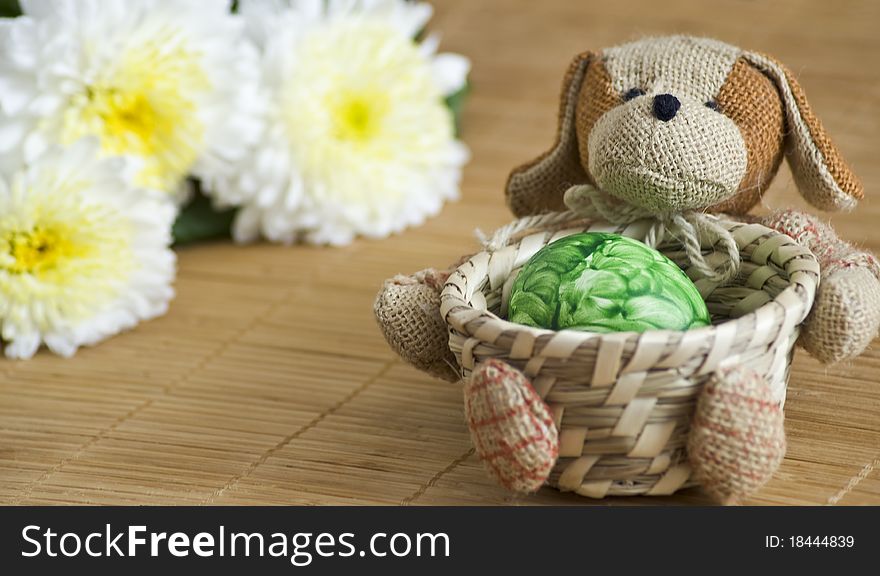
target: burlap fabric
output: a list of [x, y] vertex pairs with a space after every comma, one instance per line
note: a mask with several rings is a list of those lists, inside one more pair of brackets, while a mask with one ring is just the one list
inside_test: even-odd
[[573, 185], [588, 183], [588, 178], [580, 162], [576, 137], [575, 114], [577, 97], [589, 63], [594, 56], [589, 51], [575, 57], [564, 77], [560, 107], [558, 115], [558, 127], [555, 145], [544, 154], [522, 169], [514, 170], [509, 177], [506, 187], [507, 202], [510, 208], [517, 217], [564, 210], [563, 197], [564, 192]]
[[501, 486], [516, 492], [533, 492], [540, 488], [547, 479], [558, 457], [558, 434], [549, 409], [523, 374], [502, 361], [490, 358], [475, 371], [465, 384], [464, 405], [467, 422], [475, 449], [489, 472]]
[[[822, 209], [850, 209], [863, 195], [862, 185], [832, 143], [792, 73], [773, 58], [710, 39], [674, 36], [646, 39], [597, 52], [585, 52], [574, 59], [563, 81], [556, 141], [547, 152], [511, 172], [506, 190], [508, 204], [518, 217], [561, 209], [562, 195], [572, 185], [592, 184], [620, 199], [659, 213], [706, 208], [718, 212], [743, 214], [756, 204], [774, 177], [785, 151], [802, 194], [810, 203]], [[675, 97], [678, 111], [673, 121], [659, 121], [654, 110], [657, 96]]]
[[[559, 209], [567, 190], [588, 185], [665, 223], [690, 216], [691, 230], [681, 221], [676, 225], [686, 243], [700, 231], [694, 220], [707, 211], [743, 217], [758, 202], [776, 174], [782, 158], [787, 157], [800, 193], [813, 205], [824, 210], [852, 209], [863, 196], [862, 185], [829, 137], [792, 72], [774, 58], [709, 39], [673, 36], [647, 39], [577, 56], [566, 73], [560, 100], [557, 139], [549, 151], [511, 172], [506, 191], [508, 204], [518, 217]], [[834, 256], [823, 256], [823, 283], [802, 344], [822, 362], [834, 362], [859, 355], [878, 333], [880, 287], [873, 257], [839, 240], [829, 226], [819, 226], [806, 235], [798, 230], [800, 215], [789, 223], [779, 221], [769, 224], [823, 253], [830, 250]], [[679, 105], [673, 118], [660, 118], [655, 111], [656, 98], [674, 96]], [[734, 270], [717, 271], [717, 277], [727, 278]], [[730, 252], [728, 243], [718, 242], [719, 250]], [[701, 265], [704, 276], [713, 272]]]
[[732, 504], [757, 491], [772, 477], [784, 458], [786, 448], [783, 407], [774, 400], [766, 380], [754, 371], [745, 366], [716, 372], [705, 385], [697, 405], [688, 440], [688, 454], [694, 474], [704, 489], [723, 502]]
[[[738, 127], [730, 117], [706, 106], [706, 102], [713, 101], [739, 54], [736, 48], [714, 40], [674, 36], [640, 41], [605, 50], [603, 63], [610, 76], [613, 92], [623, 95], [623, 102], [602, 114], [591, 127], [578, 125], [577, 136], [582, 164], [597, 187], [629, 203], [663, 214], [710, 206], [735, 194], [746, 170], [747, 150]], [[580, 116], [588, 116], [594, 105], [585, 98], [579, 98], [576, 106]], [[658, 112], [663, 101], [673, 103], [668, 116]]]
[[453, 382], [459, 380], [461, 376], [454, 356], [448, 347], [448, 329], [439, 312], [439, 295], [450, 272], [427, 269], [410, 276], [399, 275], [386, 281], [374, 304], [374, 315], [387, 342], [401, 358], [415, 367], [436, 377]]
[[[770, 184], [783, 157], [787, 157], [799, 189], [808, 202], [822, 209], [851, 209], [863, 195], [861, 184], [833, 145], [791, 72], [772, 58], [712, 40], [677, 36], [649, 39], [598, 52], [587, 52], [575, 57], [563, 81], [556, 141], [550, 150], [511, 173], [506, 190], [508, 204], [517, 216], [538, 219], [550, 234], [557, 232], [550, 213], [563, 210], [565, 192], [575, 186], [584, 191], [591, 185], [618, 204], [591, 195], [583, 216], [594, 216], [594, 198], [613, 208], [620, 228], [637, 225], [630, 216], [655, 215], [663, 227], [651, 226], [657, 242], [663, 229], [680, 241], [697, 277], [721, 286], [728, 278], [772, 288], [777, 271], [760, 268], [747, 274], [719, 264], [736, 260], [723, 233], [709, 234], [713, 221], [704, 212], [724, 212], [744, 221], [756, 221], [747, 214]], [[474, 358], [486, 352], [488, 328], [470, 335], [466, 345], [449, 341], [450, 332], [436, 308], [441, 305], [440, 287], [449, 272], [425, 271], [411, 277], [398, 277], [386, 283], [376, 302], [376, 316], [386, 338], [403, 359], [448, 381], [460, 378], [459, 365], [475, 375], [468, 383], [468, 414], [491, 414], [488, 421], [505, 425], [471, 425], [475, 443], [485, 446], [509, 446], [543, 419], [542, 404], [531, 401], [529, 379], [499, 360], [475, 369]], [[693, 445], [692, 462], [708, 490], [724, 500], [738, 499], [761, 486], [772, 474], [785, 451], [781, 408], [768, 405], [766, 382], [746, 369], [713, 374], [699, 403], [696, 425], [688, 441]], [[766, 225], [780, 231], [817, 254], [822, 267], [822, 281], [800, 342], [821, 361], [834, 362], [860, 354], [880, 327], [880, 269], [875, 258], [838, 239], [831, 228], [808, 215], [788, 211], [763, 220]], [[549, 482], [598, 498], [606, 494], [663, 493], [684, 485], [688, 477], [684, 465], [671, 466], [655, 487], [611, 488], [594, 456], [586, 453], [572, 463], [563, 463], [565, 473]], [[555, 457], [552, 443], [540, 443], [493, 460], [494, 449], [478, 450], [499, 465], [487, 464], [500, 482], [516, 490], [534, 490], [544, 463]], [[762, 266], [768, 253], [781, 258], [796, 251], [782, 235], [763, 244], [756, 265]], [[675, 103], [675, 110], [658, 113], [657, 100]], [[581, 337], [561, 332], [556, 336], [561, 346]], [[815, 259], [811, 267], [810, 301], [818, 272]], [[504, 232], [505, 242], [489, 241], [488, 250], [502, 248], [511, 234]], [[782, 329], [791, 330], [789, 347], [797, 333], [789, 318]], [[522, 218], [520, 232], [529, 234], [530, 218]], [[546, 394], [548, 382], [535, 380], [535, 387]], [[519, 338], [516, 349], [521, 351], [528, 338]], [[573, 447], [571, 431], [563, 445]], [[495, 273], [489, 275], [493, 285], [500, 280]], [[778, 353], [771, 361], [781, 366]], [[538, 371], [540, 362], [527, 365]], [[510, 409], [518, 415], [509, 421]]]
[[744, 57], [752, 64], [773, 80], [779, 91], [786, 117], [786, 136], [785, 143], [786, 155], [799, 190], [808, 202], [819, 209], [832, 211], [853, 209], [864, 196], [863, 185], [831, 140], [820, 121], [810, 107], [804, 91], [791, 71], [773, 58], [760, 53], [746, 53]]
[[793, 210], [784, 210], [763, 219], [764, 224], [786, 234], [811, 250], [820, 262], [823, 276], [819, 286], [815, 305], [808, 317], [799, 343], [813, 356], [825, 363], [832, 363], [856, 356], [866, 348], [876, 335], [880, 319], [880, 265], [872, 254], [856, 249], [850, 244], [838, 238], [832, 228], [817, 217]]

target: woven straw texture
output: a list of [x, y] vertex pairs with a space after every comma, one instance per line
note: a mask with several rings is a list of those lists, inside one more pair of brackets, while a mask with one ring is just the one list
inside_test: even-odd
[[[624, 227], [580, 220], [569, 212], [520, 219], [495, 237], [506, 239], [506, 245], [476, 254], [451, 274], [441, 295], [441, 315], [451, 328], [450, 346], [467, 377], [481, 361], [500, 357], [522, 371], [549, 406], [559, 433], [559, 460], [548, 481], [559, 489], [597, 498], [612, 495], [664, 495], [694, 484], [685, 451], [695, 403], [705, 383], [717, 369], [745, 365], [762, 378], [774, 403], [784, 402], [790, 362], [799, 326], [811, 308], [819, 277], [819, 265], [813, 254], [787, 237], [758, 224], [724, 222], [738, 244], [743, 260], [737, 279], [723, 287], [702, 278], [694, 281], [713, 318], [713, 326], [682, 332], [660, 331], [608, 334], [542, 330], [513, 324], [499, 317], [518, 271], [535, 252], [556, 239], [582, 231], [610, 231], [638, 239], [643, 238], [649, 223], [643, 220]], [[681, 246], [670, 240], [658, 249], [686, 270], [686, 256]]]

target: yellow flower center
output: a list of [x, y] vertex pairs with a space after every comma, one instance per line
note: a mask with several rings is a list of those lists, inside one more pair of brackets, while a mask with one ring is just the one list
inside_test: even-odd
[[0, 308], [10, 314], [6, 320], [37, 328], [42, 331], [51, 329], [58, 318], [73, 322], [88, 318], [116, 297], [136, 263], [133, 258], [131, 224], [117, 208], [100, 200], [102, 194], [113, 194], [110, 182], [94, 182], [86, 178], [72, 179], [50, 167], [43, 168], [32, 181], [19, 176], [13, 181], [9, 195], [0, 194]]
[[450, 154], [453, 125], [451, 115], [433, 77], [431, 65], [412, 38], [381, 18], [350, 19], [342, 18], [332, 20], [306, 34], [297, 45], [294, 65], [284, 71], [275, 112], [306, 194], [316, 196], [315, 203], [323, 206], [337, 204], [356, 207], [348, 217], [391, 221], [398, 207], [410, 206], [411, 187], [419, 174], [445, 165]]
[[0, 268], [4, 269], [13, 274], [37, 274], [54, 268], [60, 260], [75, 255], [76, 251], [74, 244], [56, 229], [36, 226], [29, 230], [18, 230], [7, 233], [5, 239], [6, 250], [11, 259], [6, 259], [7, 264], [0, 264]]
[[97, 109], [102, 109], [99, 113], [104, 121], [105, 134], [108, 140], [118, 143], [129, 136], [133, 137], [148, 153], [156, 153], [158, 144], [153, 135], [160, 130], [160, 123], [167, 120], [168, 115], [162, 116], [150, 102], [148, 95], [142, 93], [126, 94], [109, 90], [105, 93], [93, 96], [91, 103]]
[[72, 99], [62, 121], [61, 138], [66, 145], [84, 136], [98, 136], [104, 153], [135, 156], [143, 160], [143, 167], [137, 177], [137, 184], [171, 191], [190, 169], [198, 154], [204, 131], [196, 113], [195, 95], [209, 88], [209, 83], [195, 53], [188, 51], [175, 32], [165, 32], [144, 43], [129, 48], [121, 57], [117, 66], [109, 70]]
[[380, 93], [348, 93], [340, 97], [330, 98], [329, 107], [334, 126], [334, 133], [337, 139], [358, 142], [364, 142], [375, 137], [380, 129], [387, 105], [387, 99]]

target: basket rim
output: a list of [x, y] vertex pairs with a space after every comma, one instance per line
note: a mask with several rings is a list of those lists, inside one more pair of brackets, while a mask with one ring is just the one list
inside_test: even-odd
[[[586, 220], [568, 212], [525, 217], [504, 228], [538, 229], [542, 224], [572, 222], [589, 223], [584, 227], [566, 228], [556, 231], [544, 230], [521, 237], [512, 243], [480, 251], [456, 268], [450, 275], [441, 293], [441, 317], [447, 325], [468, 337], [481, 339], [477, 332], [492, 334], [513, 331], [530, 333], [533, 338], [547, 336], [568, 341], [568, 347], [576, 348], [587, 342], [599, 343], [607, 339], [619, 340], [647, 336], [652, 338], [678, 341], [686, 335], [690, 338], [713, 338], [718, 330], [733, 323], [758, 325], [758, 316], [775, 314], [772, 308], [782, 306], [783, 319], [780, 331], [767, 331], [775, 334], [788, 333], [804, 321], [812, 306], [819, 280], [819, 264], [814, 254], [787, 235], [757, 223], [746, 223], [728, 219], [719, 219], [719, 223], [733, 232], [747, 228], [743, 237], [751, 240], [740, 245], [740, 250], [759, 242], [758, 247], [769, 244], [770, 249], [755, 255], [756, 250], [752, 250], [751, 261], [762, 265], [769, 261], [788, 273], [788, 286], [770, 300], [752, 311], [720, 323], [687, 330], [650, 330], [643, 332], [592, 332], [569, 329], [556, 330], [526, 326], [512, 322], [488, 311], [478, 309], [467, 301], [467, 286], [475, 281], [480, 288], [489, 282], [489, 265], [493, 256], [516, 250], [525, 243], [540, 243], [542, 247], [557, 239], [576, 233], [592, 230], [598, 225], [608, 231], [611, 226], [600, 221]], [[636, 226], [626, 226], [620, 234], [631, 237], [626, 232], [637, 232], [640, 228]], [[776, 338], [763, 339], [758, 337], [752, 346], [766, 344]]]

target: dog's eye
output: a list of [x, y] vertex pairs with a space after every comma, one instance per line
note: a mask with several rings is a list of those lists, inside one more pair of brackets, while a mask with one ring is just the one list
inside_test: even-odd
[[631, 88], [623, 95], [623, 99], [625, 102], [633, 99], [639, 96], [645, 95], [645, 91], [639, 88]]
[[717, 102], [712, 100], [705, 102], [705, 106], [715, 111], [719, 111], [719, 106]]

